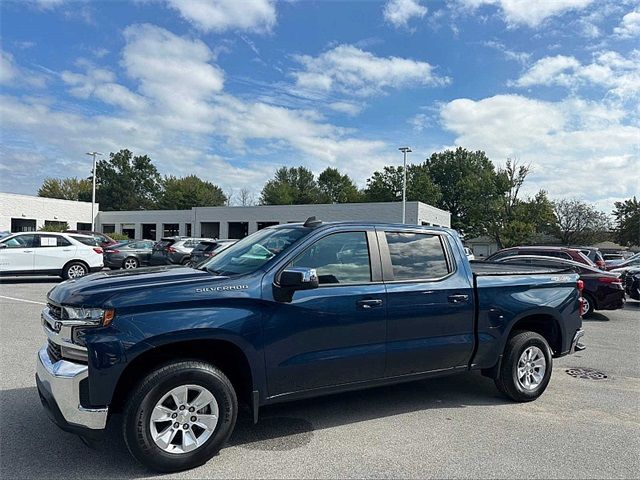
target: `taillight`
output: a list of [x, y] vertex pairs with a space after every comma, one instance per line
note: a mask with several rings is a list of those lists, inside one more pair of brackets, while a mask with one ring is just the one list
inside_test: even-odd
[[584, 283], [582, 280], [578, 280], [576, 284], [579, 294], [579, 312], [580, 316], [583, 316], [586, 312], [586, 305], [582, 296], [582, 292], [584, 288]]
[[599, 282], [607, 284], [622, 284], [622, 280], [618, 277], [599, 277], [598, 280]]
[[103, 250], [102, 249], [98, 247], [94, 247], [93, 249], [95, 253], [99, 254], [103, 254]]
[[584, 282], [582, 280], [578, 280], [577, 283], [577, 289], [581, 294], [584, 288]]
[[115, 249], [113, 250], [109, 249], [111, 250], [105, 250], [104, 254], [105, 253], [107, 253], [111, 254], [111, 253], [115, 254], [120, 253], [120, 251]]
[[176, 249], [170, 246], [166, 248], [167, 252], [172, 253], [176, 253], [177, 251]]

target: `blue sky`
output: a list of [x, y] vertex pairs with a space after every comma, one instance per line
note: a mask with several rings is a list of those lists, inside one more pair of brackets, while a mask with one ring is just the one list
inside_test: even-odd
[[402, 161], [398, 146], [412, 146], [411, 162], [420, 162], [432, 152], [455, 146], [485, 150], [497, 166], [514, 157], [533, 168], [524, 194], [545, 188], [552, 198], [575, 197], [593, 202], [607, 212], [616, 200], [640, 194], [640, 2], [633, 0], [451, 0], [330, 1], [206, 0], [122, 1], [28, 0], [1, 2], [0, 123], [0, 191], [34, 194], [44, 177], [89, 176], [89, 150], [108, 152], [126, 148], [152, 157], [162, 174], [185, 175], [193, 173], [219, 184], [225, 191], [247, 188], [258, 195], [263, 183], [281, 165], [305, 165], [317, 173], [330, 165], [349, 173], [361, 187], [375, 169]]

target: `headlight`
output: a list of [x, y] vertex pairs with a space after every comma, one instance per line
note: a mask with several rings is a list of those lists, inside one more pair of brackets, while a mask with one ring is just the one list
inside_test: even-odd
[[110, 324], [114, 316], [114, 309], [108, 309], [94, 308], [74, 307], [64, 306], [62, 309], [62, 320], [68, 320], [84, 322], [98, 326], [106, 326]]

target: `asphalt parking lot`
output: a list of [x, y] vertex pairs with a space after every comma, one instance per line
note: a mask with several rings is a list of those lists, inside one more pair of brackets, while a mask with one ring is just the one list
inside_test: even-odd
[[[171, 475], [175, 478], [504, 478], [639, 478], [640, 466], [640, 302], [629, 301], [623, 310], [597, 313], [594, 319], [584, 322], [586, 351], [556, 361], [550, 387], [537, 402], [516, 405], [500, 397], [491, 381], [474, 373], [263, 408], [259, 425], [254, 426], [246, 415], [241, 417], [228, 446], [210, 462], [198, 469]], [[4, 478], [138, 478], [155, 476], [132, 461], [114, 427], [96, 450], [86, 447], [76, 436], [62, 432], [49, 421], [41, 406], [34, 386], [35, 354], [44, 341], [39, 316], [47, 292], [58, 281], [50, 278], [3, 279], [0, 285], [1, 362], [0, 367], [0, 475]], [[572, 367], [587, 367], [603, 372], [607, 379], [576, 379], [565, 372]]]

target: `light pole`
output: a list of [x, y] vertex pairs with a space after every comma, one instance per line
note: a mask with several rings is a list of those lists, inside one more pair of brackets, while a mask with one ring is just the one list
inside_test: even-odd
[[91, 231], [95, 231], [95, 218], [94, 214], [95, 204], [96, 180], [96, 156], [103, 155], [98, 152], [94, 151], [92, 152], [87, 152], [86, 155], [92, 156], [93, 160], [92, 179], [92, 196], [91, 219]]
[[402, 147], [398, 149], [403, 153], [403, 182], [402, 205], [402, 223], [405, 224], [406, 222], [406, 195], [407, 173], [406, 163], [407, 157], [407, 153], [412, 152], [411, 147]]

